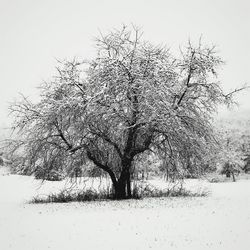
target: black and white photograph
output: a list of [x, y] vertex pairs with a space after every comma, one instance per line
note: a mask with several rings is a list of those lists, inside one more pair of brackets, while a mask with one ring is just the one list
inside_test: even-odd
[[250, 2], [245, 0], [27, 0], [0, 0], [0, 250], [208, 250], [250, 250]]

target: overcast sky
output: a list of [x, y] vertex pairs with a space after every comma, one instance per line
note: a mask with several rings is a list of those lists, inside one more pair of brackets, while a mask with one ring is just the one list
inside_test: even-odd
[[[106, 32], [123, 24], [133, 23], [143, 28], [144, 38], [156, 44], [161, 43], [174, 49], [183, 44], [189, 39], [197, 41], [202, 34], [204, 43], [217, 44], [219, 52], [226, 62], [220, 76], [224, 89], [229, 90], [246, 83], [250, 83], [250, 0], [171, 0], [128, 0], [124, 1], [112, 0], [0, 0], [0, 124], [7, 125], [8, 103], [16, 98], [20, 92], [35, 99], [37, 91], [36, 87], [44, 80], [48, 80], [53, 73], [56, 62], [55, 58], [71, 58], [75, 56], [83, 58], [89, 58], [94, 54], [93, 38], [98, 35], [98, 30]], [[250, 105], [250, 91], [239, 95], [240, 109], [247, 109]]]

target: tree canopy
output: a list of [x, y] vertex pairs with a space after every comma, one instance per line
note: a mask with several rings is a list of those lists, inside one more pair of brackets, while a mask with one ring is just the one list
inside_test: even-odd
[[17, 164], [27, 171], [34, 173], [39, 166], [49, 171], [59, 168], [69, 175], [76, 167], [83, 166], [89, 161], [108, 173], [112, 181], [116, 198], [131, 197], [131, 178], [132, 168], [136, 167], [142, 155], [154, 154], [166, 158], [168, 164], [178, 172], [188, 170], [187, 158], [192, 165], [196, 161], [197, 171], [204, 166], [204, 156], [209, 157], [208, 153], [215, 143], [212, 121], [212, 116], [219, 104], [231, 102], [232, 94], [223, 94], [218, 77], [218, 70], [223, 63], [222, 59], [218, 56], [214, 47], [204, 46], [201, 42], [195, 47], [190, 41], [180, 52], [179, 56], [174, 56], [169, 49], [163, 46], [156, 46], [143, 39], [142, 32], [138, 29], [124, 27], [120, 30], [115, 30], [106, 35], [101, 34], [96, 40], [97, 57], [90, 61], [73, 60], [60, 62], [57, 68], [57, 74], [51, 81], [42, 84], [40, 100], [36, 103], [32, 103], [26, 98], [19, 102], [12, 105], [11, 109], [15, 117], [14, 128], [18, 130], [20, 140], [16, 141], [17, 148], [22, 148], [22, 158]]

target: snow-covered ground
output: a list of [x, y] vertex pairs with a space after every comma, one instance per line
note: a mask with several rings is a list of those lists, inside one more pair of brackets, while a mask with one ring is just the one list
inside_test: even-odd
[[[58, 250], [99, 249], [140, 250], [153, 249], [184, 249], [201, 250], [205, 249], [250, 250], [250, 180], [241, 180], [235, 183], [230, 182], [220, 183], [209, 183], [197, 181], [189, 181], [186, 186], [193, 189], [207, 187], [211, 193], [208, 197], [190, 198], [148, 198], [141, 200], [111, 201], [58, 204], [28, 204], [27, 202], [36, 194], [44, 194], [64, 188], [66, 183], [60, 182], [47, 182], [43, 185], [38, 181], [26, 176], [9, 175], [1, 168], [0, 173], [0, 250], [12, 249], [21, 250], [35, 250], [54, 249]], [[153, 184], [160, 185], [158, 181]]]

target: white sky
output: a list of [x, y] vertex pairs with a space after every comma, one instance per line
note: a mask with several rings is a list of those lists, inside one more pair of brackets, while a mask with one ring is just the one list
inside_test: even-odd
[[[49, 79], [54, 71], [56, 63], [55, 58], [90, 57], [94, 51], [93, 37], [98, 35], [98, 29], [105, 32], [113, 28], [120, 27], [122, 23], [127, 24], [133, 23], [144, 28], [144, 38], [155, 43], [165, 44], [173, 48], [185, 43], [189, 38], [195, 42], [202, 35], [204, 43], [217, 45], [221, 55], [227, 63], [220, 76], [225, 89], [229, 90], [248, 82], [250, 85], [250, 0], [182, 0], [128, 0], [124, 1], [114, 0], [6, 0], [0, 0], [0, 125], [7, 125], [8, 103], [18, 96], [18, 91], [35, 99], [37, 91], [36, 87], [45, 79]], [[239, 95], [239, 101], [242, 110], [250, 108], [250, 91]]]

